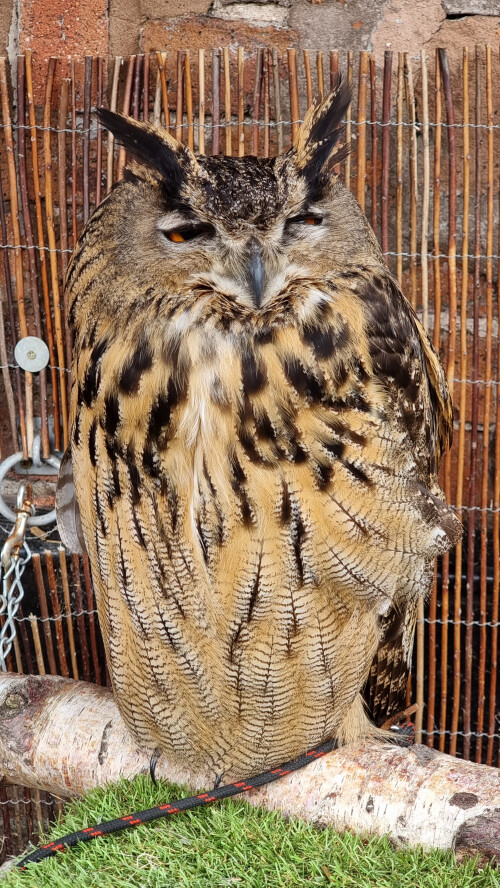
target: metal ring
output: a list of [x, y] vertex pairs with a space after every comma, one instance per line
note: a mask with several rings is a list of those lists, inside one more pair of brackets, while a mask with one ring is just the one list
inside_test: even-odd
[[[23, 459], [23, 451], [12, 454], [3, 461], [0, 465], [0, 514], [6, 519], [15, 523], [17, 516], [15, 512], [8, 507], [3, 499], [1, 492], [1, 487], [6, 474]], [[56, 522], [56, 510], [54, 509], [45, 514], [28, 518], [27, 523], [28, 526], [45, 526]]]
[[61, 460], [58, 456], [51, 454], [47, 457], [42, 457], [41, 452], [41, 436], [38, 432], [34, 437], [32, 446], [31, 457], [34, 467], [42, 470], [45, 465], [49, 465], [59, 471], [61, 462]]
[[34, 466], [38, 468], [42, 467], [41, 450], [41, 434], [36, 434], [33, 439], [31, 454], [31, 458]]

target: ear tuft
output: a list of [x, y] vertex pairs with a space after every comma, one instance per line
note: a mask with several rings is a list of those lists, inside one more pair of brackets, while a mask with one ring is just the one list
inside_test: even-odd
[[[348, 84], [342, 82], [340, 78], [332, 91], [322, 102], [318, 101], [310, 107], [300, 129], [297, 143], [295, 148], [296, 156], [296, 164], [310, 185], [317, 179], [339, 140], [342, 132], [342, 121], [351, 101], [351, 92]], [[349, 146], [345, 146], [335, 153], [335, 158], [337, 162], [344, 159], [349, 152]]]
[[104, 108], [99, 108], [96, 113], [102, 125], [111, 132], [132, 158], [159, 173], [169, 190], [174, 193], [178, 193], [187, 167], [196, 165], [196, 160], [191, 151], [176, 140], [164, 129], [148, 123], [140, 122], [123, 114], [110, 111]]

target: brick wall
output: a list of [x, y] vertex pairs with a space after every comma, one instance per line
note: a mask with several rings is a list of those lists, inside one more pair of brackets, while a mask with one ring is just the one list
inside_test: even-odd
[[279, 47], [295, 46], [300, 49], [372, 49], [379, 58], [388, 44], [395, 50], [442, 46], [448, 49], [452, 66], [457, 65], [462, 44], [500, 44], [500, 0], [353, 0], [182, 0], [37, 0], [3, 0], [0, 4], [0, 53], [13, 55], [31, 48], [35, 58], [47, 59], [51, 54], [79, 61], [85, 54], [122, 55], [153, 49], [169, 49], [220, 46], [238, 42], [250, 49], [271, 43]]

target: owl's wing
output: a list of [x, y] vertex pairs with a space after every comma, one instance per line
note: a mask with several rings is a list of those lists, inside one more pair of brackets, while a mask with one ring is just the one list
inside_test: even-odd
[[380, 726], [390, 717], [401, 712], [405, 709], [406, 697], [406, 689], [409, 671], [409, 667], [403, 651], [403, 644], [402, 640], [404, 616], [399, 609], [391, 608], [389, 614], [382, 619], [381, 634], [382, 640], [371, 665], [368, 679], [364, 692], [364, 696], [370, 716], [376, 725]]
[[58, 477], [55, 500], [57, 524], [62, 543], [71, 553], [83, 555], [86, 550], [81, 523], [80, 512], [76, 496], [73, 475], [71, 448], [68, 446], [61, 461]]
[[[408, 359], [400, 361], [399, 371], [395, 373], [393, 329], [403, 326], [417, 335], [416, 352], [420, 351], [420, 363], [424, 371], [423, 383], [414, 400], [424, 407], [419, 416], [426, 443], [423, 449], [417, 425], [410, 438], [416, 449], [424, 476], [428, 474], [428, 486], [434, 495], [440, 493], [436, 478], [441, 456], [451, 446], [453, 427], [452, 406], [447, 382], [442, 365], [419, 320], [394, 281], [388, 279], [387, 288], [393, 308], [381, 321], [380, 312], [376, 330], [368, 328], [368, 339], [375, 337], [377, 355], [374, 368], [390, 392], [392, 387], [389, 382], [387, 368], [392, 368], [394, 383], [409, 366]], [[406, 692], [412, 653], [418, 601], [413, 598], [409, 600], [403, 595], [381, 620], [381, 642], [371, 666], [364, 695], [371, 717], [380, 726], [385, 720], [403, 711], [406, 706]], [[450, 510], [447, 523], [450, 546], [457, 542], [461, 531]], [[391, 400], [396, 406], [399, 397], [393, 392]], [[430, 569], [434, 559], [429, 560]]]

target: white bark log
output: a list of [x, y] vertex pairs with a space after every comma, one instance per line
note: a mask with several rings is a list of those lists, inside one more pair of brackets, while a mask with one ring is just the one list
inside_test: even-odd
[[[243, 794], [248, 802], [342, 831], [346, 829], [365, 834], [388, 835], [401, 844], [441, 848], [470, 849], [486, 858], [496, 855], [500, 860], [500, 771], [450, 757], [421, 746], [405, 749], [376, 741], [342, 749], [263, 789]], [[149, 756], [137, 749], [124, 724], [109, 689], [57, 677], [0, 674], [0, 773], [9, 782], [46, 790], [65, 797], [80, 794], [100, 784], [148, 771]], [[158, 763], [157, 775], [171, 781], [185, 783], [193, 789], [210, 786], [211, 778], [172, 767], [163, 756]]]

